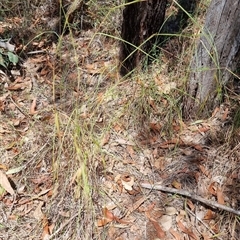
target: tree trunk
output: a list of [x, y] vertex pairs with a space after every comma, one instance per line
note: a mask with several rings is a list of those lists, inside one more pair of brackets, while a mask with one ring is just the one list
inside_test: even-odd
[[231, 71], [234, 72], [239, 61], [240, 53], [240, 0], [212, 0], [209, 8], [207, 14], [204, 28], [194, 56], [191, 63], [191, 70], [187, 89], [188, 95], [184, 102], [184, 115], [186, 118], [205, 117], [210, 114], [215, 106], [220, 102], [223, 95], [222, 91], [225, 84], [229, 81], [232, 76]]
[[153, 45], [156, 40], [156, 36], [152, 37], [151, 36], [159, 32], [164, 21], [166, 5], [167, 0], [147, 0], [143, 1], [139, 0], [138, 2], [131, 0], [126, 0], [127, 4], [123, 12], [123, 20], [122, 27], [121, 36], [123, 40], [120, 44], [120, 72], [123, 76], [130, 72], [138, 66], [141, 62], [144, 55], [143, 51], [149, 54], [150, 50], [152, 49]]

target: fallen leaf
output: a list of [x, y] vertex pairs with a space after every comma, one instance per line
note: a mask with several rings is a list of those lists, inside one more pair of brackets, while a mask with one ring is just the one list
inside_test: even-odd
[[197, 236], [191, 231], [187, 228], [185, 227], [181, 221], [178, 221], [177, 223], [178, 227], [182, 230], [181, 231], [185, 233], [194, 239], [198, 240]]
[[175, 238], [177, 240], [181, 240], [182, 239], [180, 234], [171, 228], [169, 231]]
[[195, 149], [201, 152], [203, 151], [203, 147], [199, 144], [195, 144], [193, 145], [192, 145]]
[[162, 226], [164, 231], [169, 231], [172, 226], [172, 216], [167, 215], [163, 215], [160, 219], [159, 221], [161, 225]]
[[113, 126], [113, 127], [116, 132], [119, 133], [124, 130], [124, 127], [121, 125], [117, 123]]
[[46, 216], [44, 215], [42, 220], [43, 230], [42, 236], [42, 240], [48, 240], [50, 236], [49, 223], [49, 222]]
[[149, 221], [152, 223], [157, 233], [157, 236], [161, 239], [165, 237], [165, 233], [157, 221], [154, 221], [150, 219]]
[[103, 207], [103, 217], [97, 221], [97, 226], [100, 227], [104, 226], [110, 222], [112, 222], [115, 218], [114, 214], [111, 212], [105, 207], [104, 209]]
[[0, 164], [0, 169], [2, 169], [6, 171], [7, 170], [7, 166], [4, 164]]
[[210, 193], [215, 196], [216, 196], [216, 192], [217, 190], [215, 184], [215, 182], [212, 182], [209, 187], [208, 189], [209, 193]]
[[0, 184], [6, 191], [12, 195], [16, 194], [15, 193], [6, 175], [0, 170]]
[[199, 164], [198, 166], [201, 171], [205, 176], [210, 177], [210, 173], [209, 172], [203, 165]]
[[222, 121], [225, 121], [227, 118], [229, 114], [229, 110], [227, 107], [224, 112], [222, 117], [221, 118]]
[[127, 145], [127, 148], [126, 149], [128, 153], [131, 157], [132, 158], [134, 158], [135, 152], [133, 148], [133, 146]]
[[32, 115], [33, 115], [37, 113], [36, 108], [36, 106], [37, 98], [34, 98], [30, 107], [30, 109], [29, 114]]
[[17, 90], [22, 90], [26, 88], [28, 85], [29, 87], [29, 83], [27, 82], [21, 82], [23, 83], [18, 83], [12, 84], [12, 85], [8, 87], [8, 90], [12, 91]]
[[129, 191], [133, 190], [132, 186], [134, 185], [134, 177], [132, 176], [127, 175], [123, 175], [121, 178], [122, 184], [125, 189]]
[[187, 202], [187, 204], [191, 210], [192, 211], [194, 211], [195, 207], [191, 200], [188, 199]]
[[206, 220], [210, 220], [215, 218], [215, 213], [209, 209], [208, 211], [207, 209], [207, 212], [204, 217], [203, 219]]
[[100, 145], [100, 146], [104, 146], [105, 145], [109, 142], [110, 136], [110, 135], [108, 132], [102, 139]]
[[220, 110], [220, 108], [216, 107], [218, 108], [215, 108], [212, 114], [212, 117], [216, 117], [215, 116]]
[[217, 199], [218, 203], [224, 205], [225, 203], [224, 199], [223, 190], [221, 188], [217, 187]]
[[204, 133], [210, 130], [210, 127], [208, 126], [205, 126], [198, 128], [198, 130], [200, 133]]
[[165, 213], [170, 216], [177, 214], [177, 212], [176, 208], [172, 207], [166, 207]]
[[179, 181], [174, 180], [172, 183], [172, 186], [177, 189], [181, 189], [182, 188], [181, 183], [177, 182]]
[[158, 147], [163, 148], [170, 148], [176, 145], [180, 146], [184, 146], [185, 144], [183, 140], [178, 138], [174, 138], [172, 139], [164, 142]]
[[127, 211], [126, 217], [132, 213], [134, 211], [140, 207], [147, 199], [145, 196], [136, 201], [133, 205], [128, 208], [128, 213]]
[[42, 202], [41, 200], [37, 207], [33, 213], [34, 218], [40, 221], [41, 220], [43, 219], [44, 215], [41, 209], [42, 209], [42, 208], [44, 204], [43, 200]]

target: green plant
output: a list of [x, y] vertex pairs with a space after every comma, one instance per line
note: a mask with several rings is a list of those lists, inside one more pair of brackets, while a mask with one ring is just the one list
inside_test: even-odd
[[15, 66], [16, 66], [19, 61], [19, 59], [17, 55], [10, 51], [5, 51], [7, 50], [0, 49], [0, 65], [7, 69], [11, 63], [12, 64]]

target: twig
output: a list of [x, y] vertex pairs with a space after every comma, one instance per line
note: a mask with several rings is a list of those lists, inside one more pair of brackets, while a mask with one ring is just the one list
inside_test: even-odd
[[33, 55], [42, 53], [46, 53], [47, 51], [48, 50], [45, 49], [41, 50], [31, 51], [27, 52], [27, 55]]
[[205, 199], [193, 193], [189, 192], [185, 190], [181, 190], [167, 187], [162, 186], [159, 184], [141, 183], [140, 186], [144, 188], [149, 189], [160, 190], [160, 191], [172, 193], [177, 194], [188, 197], [209, 206], [213, 208], [217, 208], [222, 210], [230, 212], [236, 215], [240, 216], [240, 211], [234, 209], [224, 205], [220, 204], [216, 202]]
[[63, 228], [64, 228], [73, 220], [80, 214], [78, 213], [76, 214], [70, 218], [67, 222], [58, 228], [53, 234], [49, 236], [48, 240], [49, 240], [56, 236], [59, 232], [63, 230]]

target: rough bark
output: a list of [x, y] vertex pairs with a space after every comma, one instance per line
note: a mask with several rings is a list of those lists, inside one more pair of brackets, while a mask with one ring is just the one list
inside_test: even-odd
[[156, 36], [151, 38], [152, 35], [157, 33], [160, 31], [165, 15], [166, 4], [167, 0], [150, 0], [140, 1], [126, 0], [127, 5], [123, 11], [123, 21], [122, 25], [121, 38], [124, 40], [120, 42], [120, 72], [123, 76], [130, 72], [139, 65], [144, 55], [142, 51], [149, 53], [153, 45], [156, 40]]
[[201, 35], [200, 40], [191, 64], [191, 70], [187, 89], [188, 95], [184, 102], [184, 116], [187, 118], [200, 117], [204, 117], [210, 114], [213, 109], [221, 100], [222, 94], [222, 90], [225, 84], [231, 79], [232, 75], [230, 71], [235, 71], [240, 57], [240, 0], [212, 0], [207, 13], [206, 18], [205, 25]]

